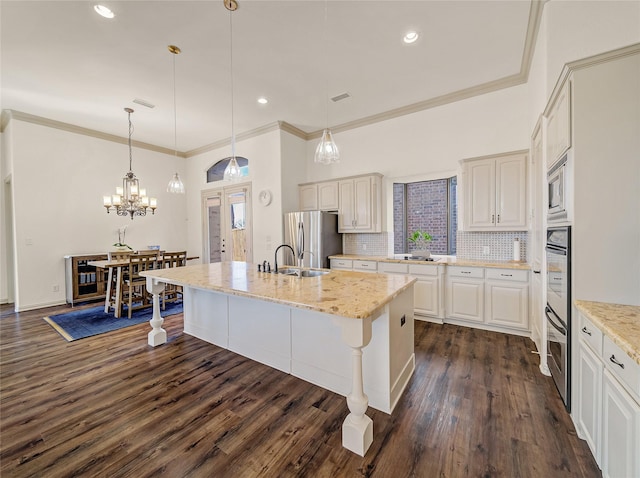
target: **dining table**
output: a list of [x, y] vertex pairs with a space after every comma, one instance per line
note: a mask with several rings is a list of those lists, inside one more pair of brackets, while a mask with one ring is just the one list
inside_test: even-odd
[[[109, 313], [110, 306], [114, 308], [114, 316], [119, 319], [121, 315], [121, 299], [122, 271], [124, 267], [129, 265], [129, 258], [125, 259], [90, 261], [89, 260], [88, 265], [107, 270], [114, 269], [116, 276], [116, 285], [115, 298], [112, 304], [111, 295], [112, 281], [108, 280], [105, 301], [104, 312]], [[187, 256], [185, 261], [195, 260], [199, 259], [199, 256]], [[157, 260], [159, 264], [163, 264], [163, 257], [159, 256]]]

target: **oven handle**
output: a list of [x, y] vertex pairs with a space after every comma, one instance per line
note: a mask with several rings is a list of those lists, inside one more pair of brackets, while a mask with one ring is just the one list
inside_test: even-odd
[[547, 244], [546, 249], [547, 252], [554, 254], [566, 256], [567, 254], [567, 249], [549, 244]]
[[[545, 313], [550, 323], [561, 333], [566, 336], [567, 334], [567, 329], [566, 325], [548, 305], [546, 308], [545, 306]], [[558, 326], [556, 322], [554, 320], [549, 314], [549, 313], [553, 314], [555, 316], [562, 326], [562, 327]]]

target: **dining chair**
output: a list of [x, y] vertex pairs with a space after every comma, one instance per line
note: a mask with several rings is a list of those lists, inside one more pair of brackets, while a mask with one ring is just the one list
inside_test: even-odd
[[[162, 261], [165, 268], [181, 267], [186, 265], [186, 261], [187, 255], [186, 251], [178, 251], [176, 252], [164, 252]], [[174, 302], [182, 298], [183, 294], [183, 289], [181, 285], [166, 284], [162, 299], [162, 309], [165, 310], [166, 302]]]
[[146, 289], [146, 278], [140, 275], [141, 272], [158, 268], [158, 259], [157, 250], [155, 255], [145, 251], [142, 253], [134, 253], [129, 255], [129, 261], [127, 266], [123, 267], [122, 277], [120, 287], [121, 294], [120, 297], [121, 316], [125, 305], [127, 306], [127, 314], [130, 319], [134, 310], [152, 306], [152, 296]]
[[[108, 271], [107, 288], [105, 306], [105, 313], [108, 313], [112, 309], [116, 310], [119, 305], [119, 296], [120, 292], [118, 287], [120, 280], [120, 276], [122, 272], [122, 267], [109, 267]], [[131, 255], [133, 251], [110, 251], [108, 254], [108, 261], [128, 260], [129, 255]]]

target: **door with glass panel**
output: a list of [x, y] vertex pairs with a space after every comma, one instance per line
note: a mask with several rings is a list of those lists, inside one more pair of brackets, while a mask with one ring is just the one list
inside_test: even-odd
[[203, 256], [211, 263], [223, 261], [245, 261], [250, 262], [252, 258], [252, 250], [250, 185], [240, 185], [213, 190], [203, 191], [202, 196], [203, 244]]

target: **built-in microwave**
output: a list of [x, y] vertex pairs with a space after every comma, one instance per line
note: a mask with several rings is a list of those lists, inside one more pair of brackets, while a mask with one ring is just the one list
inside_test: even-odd
[[547, 177], [548, 189], [548, 198], [547, 221], [549, 223], [567, 222], [570, 198], [569, 182], [570, 178], [570, 174], [568, 170], [569, 164], [568, 152], [562, 159], [549, 169]]

